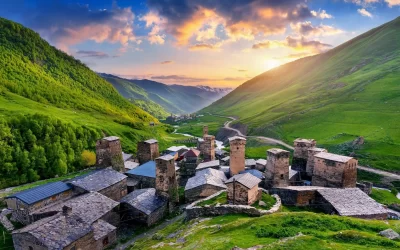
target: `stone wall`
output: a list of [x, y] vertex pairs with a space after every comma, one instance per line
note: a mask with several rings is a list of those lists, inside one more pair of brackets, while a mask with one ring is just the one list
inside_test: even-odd
[[151, 188], [155, 188], [155, 178], [146, 176], [132, 175], [128, 175], [129, 182], [136, 183], [136, 185], [134, 186], [128, 186], [128, 193], [138, 189]]
[[167, 160], [161, 157], [156, 159], [156, 191], [157, 195], [162, 196], [170, 200], [170, 201], [174, 201], [178, 202], [179, 200], [178, 189], [178, 185], [176, 175], [175, 166], [175, 162], [173, 159]]
[[122, 172], [124, 171], [124, 163], [122, 155], [122, 150], [119, 138], [111, 141], [106, 139], [101, 139], [96, 142], [96, 166], [102, 168], [106, 168], [112, 166], [113, 169], [117, 171]]
[[144, 141], [145, 142], [139, 142], [137, 145], [137, 157], [139, 161], [140, 164], [143, 164], [149, 161], [152, 161], [159, 157], [159, 147], [157, 142], [153, 143], [148, 143]]
[[308, 157], [308, 150], [315, 147], [316, 145], [316, 141], [312, 139], [296, 139], [294, 142], [294, 150], [292, 162], [292, 169], [300, 172], [301, 176], [305, 176], [306, 174], [306, 169]]
[[308, 177], [312, 177], [314, 170], [314, 155], [315, 155], [321, 152], [329, 152], [325, 149], [317, 148], [311, 148], [313, 149], [308, 149], [308, 157], [306, 165], [306, 173]]
[[127, 187], [127, 178], [125, 178], [125, 179], [115, 184], [104, 189], [98, 192], [109, 198], [113, 200], [118, 201], [123, 197], [127, 195], [128, 192]]
[[215, 160], [215, 137], [211, 135], [207, 135], [202, 139], [204, 139], [203, 152], [202, 150], [203, 158], [206, 161], [211, 161]]
[[238, 174], [243, 171], [245, 170], [245, 149], [246, 141], [245, 139], [241, 140], [237, 139], [235, 140], [230, 141], [230, 164], [229, 162], [230, 168], [231, 176]]
[[279, 187], [284, 187], [289, 185], [289, 158], [290, 152], [285, 150], [279, 149], [271, 149], [267, 151], [267, 162], [265, 174], [266, 180], [265, 178], [266, 188]]
[[314, 162], [314, 170], [312, 180], [312, 185], [315, 186], [332, 187], [343, 188], [347, 188], [356, 187], [357, 171], [357, 167], [358, 163], [356, 159], [352, 159], [345, 163], [315, 157]]
[[[281, 201], [278, 195], [271, 195], [275, 197], [276, 201], [275, 205], [271, 209], [267, 210], [260, 210], [248, 205], [229, 205], [207, 206], [201, 207], [196, 205], [200, 202], [214, 198], [222, 193], [227, 192], [224, 190], [208, 197], [204, 199], [194, 202], [186, 207], [186, 218], [189, 220], [200, 217], [215, 216], [223, 215], [228, 214], [246, 214], [250, 216], [261, 216], [278, 212], [281, 206]], [[265, 190], [261, 189], [262, 192], [269, 193]]]
[[165, 203], [162, 207], [159, 208], [155, 211], [150, 214], [147, 218], [147, 225], [149, 226], [153, 225], [162, 219], [166, 215], [168, 210], [167, 209], [167, 204], [169, 203]]
[[123, 203], [122, 202], [121, 207], [122, 216], [121, 219], [123, 221], [129, 221], [134, 224], [136, 223], [140, 223], [145, 225], [150, 226], [154, 224], [160, 220], [166, 215], [167, 211], [167, 204], [169, 203], [166, 203], [161, 207], [154, 211], [149, 215], [146, 214], [141, 211], [134, 208], [127, 204]]
[[221, 187], [214, 186], [212, 185], [206, 184], [204, 185], [198, 186], [198, 187], [187, 190], [185, 190], [185, 200], [188, 202], [192, 202], [196, 200], [205, 198], [218, 192], [222, 190], [225, 190], [225, 188]]
[[294, 206], [307, 206], [311, 204], [315, 201], [316, 191], [317, 190], [298, 190], [286, 189], [274, 188], [270, 190], [270, 193], [278, 195], [281, 199], [283, 205]]

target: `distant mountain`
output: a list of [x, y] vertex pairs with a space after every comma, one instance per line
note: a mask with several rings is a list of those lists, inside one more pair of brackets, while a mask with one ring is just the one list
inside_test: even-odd
[[[157, 104], [169, 113], [182, 114], [193, 113], [203, 108], [224, 96], [233, 89], [227, 88], [214, 88], [206, 86], [195, 86], [173, 85], [169, 85], [154, 81], [145, 79], [141, 80], [127, 79], [112, 75], [109, 74], [99, 73], [99, 75], [109, 82], [119, 91], [121, 95], [135, 103], [135, 101], [140, 100], [147, 102], [149, 107], [153, 103]], [[148, 112], [158, 117], [162, 117], [161, 115], [166, 115], [158, 108], [160, 115], [156, 114], [151, 110], [144, 108]]]
[[[297, 137], [315, 138], [318, 143], [339, 153], [355, 155], [359, 159], [361, 164], [369, 165], [379, 168], [400, 171], [400, 125], [400, 17], [392, 21], [365, 33], [325, 53], [301, 59], [281, 66], [266, 72], [244, 83], [232, 92], [202, 111], [239, 117], [239, 122], [248, 125], [249, 133], [255, 135], [263, 135], [282, 139], [290, 143]], [[358, 136], [365, 137], [365, 145], [354, 145], [354, 141]]]

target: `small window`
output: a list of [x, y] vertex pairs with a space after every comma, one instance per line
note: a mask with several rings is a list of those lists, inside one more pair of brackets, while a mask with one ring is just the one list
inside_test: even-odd
[[282, 173], [280, 177], [282, 178], [280, 179], [284, 179], [284, 175]]
[[108, 237], [105, 237], [103, 240], [103, 246], [107, 246], [109, 244], [109, 240]]
[[239, 150], [239, 147], [237, 147], [237, 150]]

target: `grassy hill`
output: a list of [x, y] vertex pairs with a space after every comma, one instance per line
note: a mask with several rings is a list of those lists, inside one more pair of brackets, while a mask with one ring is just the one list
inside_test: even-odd
[[[81, 155], [84, 150], [94, 151], [95, 140], [106, 135], [116, 135], [121, 137], [123, 149], [128, 152], [136, 152], [136, 141], [153, 137], [160, 139], [160, 148], [164, 148], [176, 138], [166, 133], [173, 129], [158, 123], [157, 119], [122, 97], [114, 87], [78, 60], [51, 46], [36, 33], [16, 23], [0, 18], [0, 177], [0, 188], [12, 185], [16, 185], [61, 175], [87, 167], [82, 162]], [[150, 127], [148, 122], [157, 122], [157, 127]]]
[[186, 114], [195, 112], [217, 100], [230, 91], [230, 89], [219, 89], [195, 86], [169, 85], [158, 82], [145, 79], [141, 80], [131, 80], [122, 78], [108, 74], [100, 74], [103, 78], [109, 82], [126, 98], [130, 100], [135, 100], [137, 105], [137, 99], [153, 104], [154, 103], [159, 105], [152, 105], [152, 109], [147, 109], [144, 107], [145, 110], [161, 118], [165, 117], [165, 111], [176, 114]]
[[[355, 153], [361, 164], [383, 169], [400, 171], [400, 103], [400, 17], [390, 22], [385, 24], [355, 38], [323, 54], [297, 60], [266, 72], [244, 83], [228, 95], [202, 111], [225, 115], [234, 115], [240, 118], [239, 122], [249, 125], [249, 134], [262, 135], [280, 138], [287, 142], [291, 142], [297, 137], [317, 139], [319, 145], [323, 146], [334, 152], [346, 154]], [[352, 141], [359, 136], [364, 136], [365, 144], [358, 147], [352, 147]]]

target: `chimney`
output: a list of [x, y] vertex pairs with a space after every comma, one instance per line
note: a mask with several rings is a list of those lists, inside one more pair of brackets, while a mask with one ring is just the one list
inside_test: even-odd
[[62, 208], [62, 214], [65, 216], [71, 215], [72, 211], [72, 208], [64, 205]]

